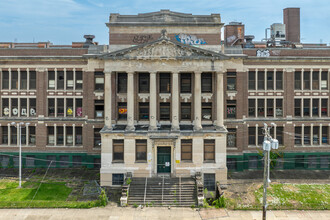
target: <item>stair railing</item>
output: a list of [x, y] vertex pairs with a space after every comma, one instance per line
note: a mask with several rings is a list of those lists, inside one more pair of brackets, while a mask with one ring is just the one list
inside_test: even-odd
[[163, 205], [164, 192], [164, 177], [163, 175], [162, 184], [162, 203]]
[[146, 176], [145, 185], [144, 198], [144, 206], [146, 204], [146, 200], [147, 186], [147, 178]]
[[179, 196], [180, 206], [181, 204], [181, 191], [182, 187], [181, 180], [181, 174], [179, 177]]

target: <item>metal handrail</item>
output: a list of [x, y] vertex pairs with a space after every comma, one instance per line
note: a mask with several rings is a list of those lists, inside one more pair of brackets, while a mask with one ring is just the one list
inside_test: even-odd
[[145, 206], [146, 199], [147, 185], [147, 176], [145, 182], [145, 186], [144, 199], [144, 204]]
[[162, 204], [163, 204], [164, 190], [164, 177], [163, 175], [162, 186]]
[[181, 204], [181, 191], [182, 187], [181, 180], [181, 174], [179, 177], [179, 196], [180, 206]]

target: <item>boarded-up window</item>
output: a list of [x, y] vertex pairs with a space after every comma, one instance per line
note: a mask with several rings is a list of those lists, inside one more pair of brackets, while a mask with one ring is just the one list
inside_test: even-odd
[[190, 139], [186, 140], [181, 140], [181, 160], [184, 161], [192, 161], [192, 140]]
[[204, 161], [207, 162], [214, 162], [215, 160], [215, 140], [204, 140]]
[[147, 140], [136, 140], [136, 161], [147, 161]]

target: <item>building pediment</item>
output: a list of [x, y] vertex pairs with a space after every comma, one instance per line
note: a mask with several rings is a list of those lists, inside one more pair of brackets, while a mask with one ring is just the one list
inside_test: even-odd
[[135, 59], [133, 60], [140, 59], [146, 60], [153, 59], [188, 59], [209, 59], [214, 60], [223, 59], [230, 59], [226, 55], [188, 45], [177, 42], [172, 41], [165, 36], [164, 36], [159, 39], [155, 41], [124, 49], [100, 55], [98, 58], [103, 59]]

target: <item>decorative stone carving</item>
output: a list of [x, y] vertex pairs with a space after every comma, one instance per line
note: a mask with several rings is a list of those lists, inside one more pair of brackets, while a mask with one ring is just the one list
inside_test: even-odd
[[208, 101], [211, 100], [213, 94], [211, 93], [202, 93], [202, 100], [203, 98], [206, 102], [210, 102]]
[[188, 93], [184, 94], [185, 93], [181, 94], [180, 93], [180, 97], [185, 100], [183, 101], [186, 102], [192, 97], [192, 94]]
[[227, 96], [231, 99], [229, 100], [233, 100], [234, 97], [236, 97], [237, 92], [228, 92], [227, 90]]
[[94, 94], [98, 99], [98, 100], [102, 99], [100, 98], [104, 96], [104, 92], [94, 92]]
[[127, 98], [127, 94], [117, 94], [117, 97], [123, 102], [125, 102]]
[[138, 95], [140, 99], [142, 99], [143, 102], [147, 102], [145, 101], [148, 100], [150, 96], [150, 94], [148, 93], [139, 93]]
[[168, 98], [169, 100], [171, 96], [171, 94], [169, 93], [160, 93], [159, 95], [161, 100], [162, 98], [163, 102], [166, 102]]

